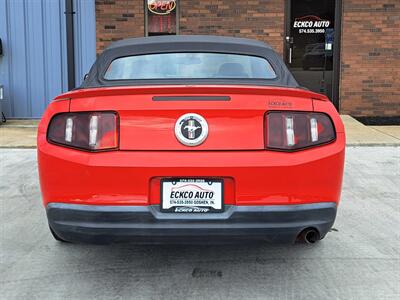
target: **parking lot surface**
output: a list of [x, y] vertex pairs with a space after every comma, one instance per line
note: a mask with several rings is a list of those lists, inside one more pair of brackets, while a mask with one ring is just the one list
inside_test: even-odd
[[0, 234], [0, 299], [220, 299], [400, 299], [400, 147], [348, 147], [347, 152], [344, 185], [341, 204], [333, 231], [322, 241], [314, 245], [282, 245], [245, 243], [237, 245], [200, 245], [151, 246], [124, 244], [104, 246], [65, 244], [56, 242], [48, 231], [44, 209], [41, 204], [36, 162], [36, 151], [31, 149], [0, 149], [0, 201], [1, 205]]

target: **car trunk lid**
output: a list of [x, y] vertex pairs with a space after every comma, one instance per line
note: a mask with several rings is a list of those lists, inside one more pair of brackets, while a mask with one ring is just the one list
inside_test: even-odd
[[[70, 111], [117, 111], [119, 115], [120, 129], [120, 150], [243, 150], [257, 150], [264, 149], [264, 118], [267, 111], [274, 110], [312, 111], [312, 98], [320, 98], [321, 95], [301, 89], [270, 87], [228, 86], [149, 86], [147, 87], [124, 87], [102, 88], [78, 90], [67, 93], [61, 96], [72, 98]], [[208, 135], [204, 142], [196, 146], [188, 146], [179, 141], [175, 133], [175, 124], [181, 116], [189, 113], [194, 113], [203, 117], [208, 125]]]

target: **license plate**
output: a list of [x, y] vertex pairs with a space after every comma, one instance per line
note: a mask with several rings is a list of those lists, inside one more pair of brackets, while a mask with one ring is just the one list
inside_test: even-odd
[[203, 178], [205, 179], [170, 178], [161, 180], [161, 211], [165, 212], [184, 213], [198, 213], [223, 212], [223, 179], [211, 179]]

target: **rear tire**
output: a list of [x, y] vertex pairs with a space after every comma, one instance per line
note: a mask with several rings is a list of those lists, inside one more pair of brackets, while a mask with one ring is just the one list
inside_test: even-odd
[[69, 242], [63, 239], [56, 234], [50, 226], [49, 224], [49, 228], [51, 233], [55, 240], [57, 240], [59, 242], [65, 243], [69, 243]]

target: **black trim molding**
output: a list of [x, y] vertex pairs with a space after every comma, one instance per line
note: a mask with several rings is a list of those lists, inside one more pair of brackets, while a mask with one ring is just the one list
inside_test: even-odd
[[66, 21], [66, 25], [67, 47], [67, 62], [68, 84], [68, 90], [71, 90], [75, 88], [75, 62], [74, 39], [74, 22], [73, 17], [75, 13], [73, 9], [73, 0], [65, 0], [65, 4], [66, 12], [65, 10]]
[[153, 96], [153, 101], [229, 101], [232, 99], [228, 96]]

